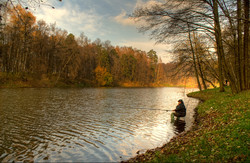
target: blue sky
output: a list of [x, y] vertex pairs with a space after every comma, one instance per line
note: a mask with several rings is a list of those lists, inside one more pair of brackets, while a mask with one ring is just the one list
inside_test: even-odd
[[67, 30], [70, 33], [72, 33], [78, 37], [80, 33], [84, 32], [85, 35], [93, 41], [99, 38], [103, 41], [110, 40], [113, 46], [131, 46], [138, 49], [146, 51], [146, 52], [152, 49], [154, 49], [164, 62], [170, 62], [170, 57], [165, 50], [169, 50], [167, 45], [159, 44], [155, 45], [155, 41], [150, 39], [149, 34], [143, 34], [138, 32], [138, 23], [136, 23], [132, 20], [128, 18], [128, 15], [132, 13], [137, 6], [147, 6], [151, 5], [155, 3], [160, 3], [165, 0], [62, 0], [62, 2], [55, 0], [47, 2], [55, 7], [55, 10], [47, 6], [42, 6], [33, 11], [38, 20], [42, 19], [46, 21], [48, 24], [56, 22], [57, 27]]

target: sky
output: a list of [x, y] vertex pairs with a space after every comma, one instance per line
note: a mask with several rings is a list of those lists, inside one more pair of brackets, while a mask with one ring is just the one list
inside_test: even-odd
[[48, 6], [41, 6], [35, 9], [33, 13], [37, 18], [37, 20], [44, 20], [48, 24], [52, 23], [56, 23], [56, 26], [62, 29], [64, 29], [78, 37], [82, 31], [87, 37], [93, 41], [99, 38], [103, 41], [109, 40], [113, 46], [130, 46], [147, 52], [152, 49], [156, 51], [158, 56], [161, 57], [162, 61], [166, 63], [172, 60], [170, 56], [166, 51], [169, 47], [165, 44], [155, 44], [155, 40], [150, 39], [149, 33], [142, 33], [138, 32], [138, 24], [129, 18], [129, 14], [132, 14], [135, 8], [139, 6], [149, 6], [155, 3], [162, 3], [163, 0], [63, 0], [60, 2], [57, 0], [50, 0], [47, 2], [56, 8], [54, 9]]

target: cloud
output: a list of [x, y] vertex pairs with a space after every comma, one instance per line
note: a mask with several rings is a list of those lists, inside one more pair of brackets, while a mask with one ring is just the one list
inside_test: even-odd
[[76, 33], [78, 34], [82, 32], [86, 33], [88, 35], [93, 35], [100, 30], [97, 30], [103, 27], [102, 26], [101, 22], [102, 16], [98, 15], [93, 9], [84, 10], [84, 11], [79, 8], [77, 4], [74, 5], [69, 3], [66, 3], [63, 7], [54, 9], [43, 7], [39, 9], [39, 10], [35, 12], [35, 16], [37, 17], [37, 20], [43, 19], [48, 23], [46, 24], [55, 23], [56, 21], [57, 26], [62, 29], [66, 29], [69, 32]]
[[[136, 19], [134, 18], [130, 18], [124, 9], [120, 14], [114, 17], [115, 22], [116, 22], [122, 25], [127, 26], [132, 26], [139, 27], [145, 25], [146, 22], [143, 20]], [[141, 0], [137, 0], [136, 5], [135, 3], [134, 7], [135, 5], [134, 10], [137, 8], [145, 8], [145, 7], [149, 8], [155, 5], [160, 5], [163, 3], [158, 0], [153, 0], [147, 1], [145, 2]]]
[[163, 4], [164, 0], [150, 0], [145, 2], [142, 0], [137, 0], [135, 7], [136, 8], [149, 8], [155, 5], [159, 5]]
[[138, 28], [145, 25], [146, 22], [145, 21], [140, 19], [134, 18], [129, 17], [125, 11], [122, 11], [120, 14], [114, 17], [115, 22], [124, 26], [133, 26]]
[[158, 56], [161, 57], [162, 61], [166, 63], [172, 61], [170, 54], [166, 51], [169, 50], [171, 47], [169, 45], [163, 44], [154, 44], [156, 43], [152, 40], [150, 40], [150, 41], [146, 39], [146, 40], [131, 41], [123, 40], [120, 44], [120, 46], [133, 46], [131, 47], [136, 48], [147, 52], [151, 50], [152, 49], [156, 51]]
[[114, 17], [114, 19], [117, 23], [127, 26], [136, 26], [136, 23], [134, 19], [128, 17], [126, 11], [123, 10], [120, 14]]

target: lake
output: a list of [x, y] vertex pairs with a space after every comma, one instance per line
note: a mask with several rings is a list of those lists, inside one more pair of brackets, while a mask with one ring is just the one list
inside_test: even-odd
[[[52, 162], [71, 161], [106, 162], [127, 160], [131, 157], [135, 156], [137, 151], [144, 152], [145, 150], [161, 146], [166, 143], [176, 135], [189, 129], [192, 125], [193, 121], [194, 109], [200, 101], [192, 98], [188, 98], [186, 94], [193, 91], [197, 91], [197, 89], [174, 88], [88, 88], [80, 89], [72, 88], [68, 89], [50, 88], [39, 89], [31, 88], [23, 89], [0, 89], [0, 161], [33, 161], [40, 162], [48, 161]], [[175, 123], [171, 123], [170, 116], [171, 112], [163, 111], [169, 109], [175, 109], [178, 99], [183, 99], [187, 109], [187, 114], [185, 118]]]

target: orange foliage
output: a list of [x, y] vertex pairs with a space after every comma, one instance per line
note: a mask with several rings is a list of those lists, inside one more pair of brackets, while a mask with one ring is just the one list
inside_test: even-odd
[[97, 66], [95, 70], [96, 80], [98, 85], [101, 86], [111, 86], [113, 84], [113, 80], [112, 75], [108, 72], [107, 72], [106, 68], [100, 67], [102, 66]]
[[12, 25], [17, 25], [22, 26], [22, 30], [24, 30], [34, 25], [36, 21], [36, 17], [30, 12], [27, 11], [19, 5], [17, 5], [17, 6], [11, 9], [10, 11], [12, 14], [11, 13], [11, 17], [10, 21]]

